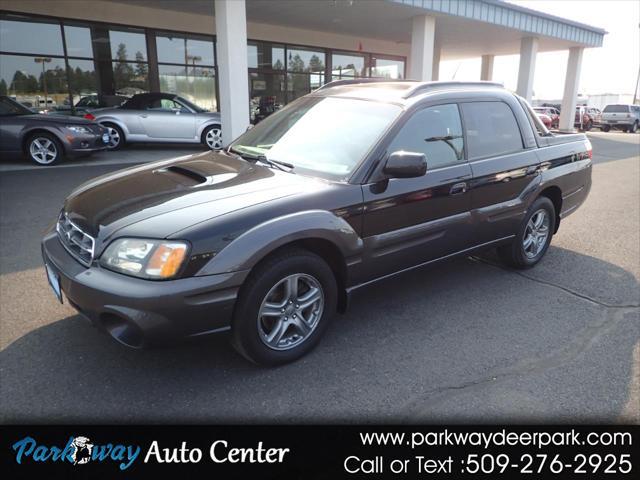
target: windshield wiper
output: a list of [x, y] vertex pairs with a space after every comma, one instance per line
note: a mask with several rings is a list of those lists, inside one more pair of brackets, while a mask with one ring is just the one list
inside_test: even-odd
[[286, 162], [270, 159], [263, 155], [256, 155], [242, 152], [237, 149], [230, 147], [228, 150], [228, 152], [235, 154], [248, 161], [260, 162], [283, 171], [289, 172], [295, 168], [292, 164]]

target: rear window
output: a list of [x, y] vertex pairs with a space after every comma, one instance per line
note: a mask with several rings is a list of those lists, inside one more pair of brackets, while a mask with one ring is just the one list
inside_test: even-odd
[[629, 111], [629, 106], [627, 105], [607, 105], [604, 109], [603, 111], [607, 113], [628, 113]]
[[510, 107], [505, 102], [474, 102], [461, 104], [467, 135], [467, 147], [470, 160], [499, 155], [518, 151], [523, 149], [521, 133], [515, 117]]

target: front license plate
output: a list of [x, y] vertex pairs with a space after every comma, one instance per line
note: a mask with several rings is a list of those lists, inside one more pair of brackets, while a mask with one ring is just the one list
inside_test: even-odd
[[104, 133], [102, 136], [102, 139], [103, 143], [108, 144], [110, 139], [110, 138], [108, 133]]
[[60, 285], [59, 277], [47, 263], [45, 265], [48, 281], [53, 291], [60, 303], [63, 303], [61, 290]]

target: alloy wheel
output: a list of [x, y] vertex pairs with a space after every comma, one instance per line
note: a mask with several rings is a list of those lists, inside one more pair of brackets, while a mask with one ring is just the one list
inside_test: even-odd
[[525, 255], [530, 259], [536, 258], [543, 249], [549, 236], [550, 224], [548, 213], [545, 209], [540, 209], [532, 215], [527, 224], [522, 244]]
[[107, 130], [109, 137], [109, 141], [108, 148], [113, 149], [118, 147], [120, 143], [121, 139], [119, 131], [113, 127], [107, 126]]
[[222, 148], [222, 136], [221, 129], [217, 128], [213, 128], [208, 130], [205, 136], [205, 141], [208, 147], [213, 150], [218, 150]]
[[325, 302], [324, 293], [320, 282], [311, 275], [298, 273], [287, 276], [276, 283], [266, 295], [261, 305], [258, 315], [258, 332], [263, 343], [270, 348], [276, 350], [289, 350], [301, 344], [311, 335], [318, 325], [323, 313]]
[[38, 163], [44, 165], [53, 163], [58, 158], [58, 149], [55, 142], [45, 137], [36, 137], [31, 141], [29, 149], [31, 157]]

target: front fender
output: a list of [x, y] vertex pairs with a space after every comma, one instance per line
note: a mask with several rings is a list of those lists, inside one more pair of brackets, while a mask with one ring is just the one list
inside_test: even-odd
[[328, 211], [318, 210], [311, 210], [286, 215], [269, 220], [252, 228], [241, 235], [223, 249], [199, 271], [197, 275], [209, 275], [251, 269], [263, 258], [281, 246], [298, 240], [311, 239], [323, 239], [331, 242], [339, 249], [346, 261], [355, 260], [360, 257], [363, 247], [363, 242], [354, 229], [342, 218]]

